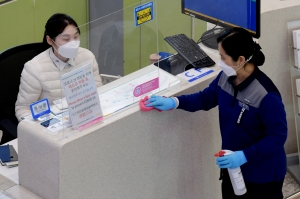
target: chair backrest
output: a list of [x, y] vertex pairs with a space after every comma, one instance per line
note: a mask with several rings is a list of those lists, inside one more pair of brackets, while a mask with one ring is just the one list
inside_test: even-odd
[[31, 44], [26, 44], [14, 47], [4, 51], [0, 55], [0, 119], [9, 119], [16, 123], [18, 122], [15, 116], [15, 104], [19, 90], [20, 80], [21, 74], [25, 63], [30, 60], [37, 55], [47, 49], [42, 43], [29, 43]]

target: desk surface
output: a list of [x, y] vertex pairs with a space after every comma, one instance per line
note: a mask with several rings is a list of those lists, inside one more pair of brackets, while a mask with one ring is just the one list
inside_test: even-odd
[[[0, 166], [0, 198], [3, 199], [42, 199], [26, 189], [19, 185], [19, 177], [18, 173], [19, 167], [8, 168], [5, 166]], [[4, 145], [8, 144], [13, 146], [15, 149], [17, 153], [18, 151], [18, 141], [19, 140], [15, 139], [11, 141], [4, 144]]]
[[[2, 175], [9, 179], [13, 181], [14, 183], [19, 184], [18, 167], [9, 168], [5, 166], [0, 166], [0, 175]], [[4, 144], [4, 145], [8, 144], [13, 146], [18, 154], [18, 143], [17, 139], [15, 139], [11, 141]]]

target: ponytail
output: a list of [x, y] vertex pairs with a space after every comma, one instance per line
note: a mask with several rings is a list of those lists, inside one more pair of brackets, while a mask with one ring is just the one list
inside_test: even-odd
[[256, 66], [260, 66], [264, 64], [265, 58], [264, 54], [261, 52], [261, 48], [259, 44], [255, 42], [254, 43], [254, 49], [253, 56], [250, 62], [251, 62]]

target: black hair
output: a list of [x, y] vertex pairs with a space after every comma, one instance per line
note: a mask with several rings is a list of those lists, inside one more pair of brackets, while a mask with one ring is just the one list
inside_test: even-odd
[[260, 45], [253, 41], [251, 34], [246, 30], [242, 28], [238, 28], [236, 27], [230, 29], [226, 31], [216, 39], [219, 44], [221, 42], [222, 47], [228, 56], [229, 55], [234, 61], [238, 61], [239, 56], [244, 56], [246, 60], [250, 58], [252, 55], [252, 58], [247, 62], [252, 63], [256, 66], [260, 66], [264, 64], [265, 58], [264, 54], [262, 53], [260, 49], [261, 49]]
[[45, 47], [49, 48], [50, 46], [47, 42], [46, 36], [48, 36], [52, 39], [54, 40], [55, 38], [56, 37], [63, 32], [67, 25], [74, 25], [78, 30], [79, 35], [80, 33], [80, 29], [79, 29], [77, 24], [74, 19], [73, 19], [69, 16], [65, 14], [60, 13], [56, 13], [49, 18], [45, 26], [45, 30], [43, 39], [43, 43]]

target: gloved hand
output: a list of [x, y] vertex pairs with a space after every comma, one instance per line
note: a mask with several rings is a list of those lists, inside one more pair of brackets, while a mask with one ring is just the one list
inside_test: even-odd
[[174, 99], [173, 98], [169, 98], [153, 95], [145, 102], [147, 102], [146, 107], [150, 107], [152, 106], [157, 109], [164, 111], [174, 109], [176, 107], [176, 103]]
[[243, 151], [237, 151], [232, 154], [228, 155], [225, 155], [216, 159], [216, 164], [219, 165], [219, 168], [229, 168], [231, 169], [236, 168], [242, 165], [247, 162], [247, 160], [245, 156]]

